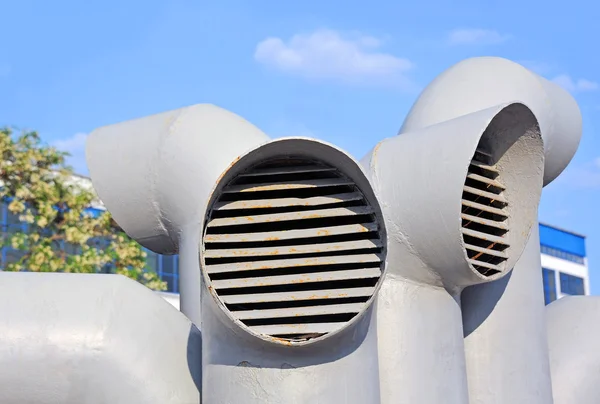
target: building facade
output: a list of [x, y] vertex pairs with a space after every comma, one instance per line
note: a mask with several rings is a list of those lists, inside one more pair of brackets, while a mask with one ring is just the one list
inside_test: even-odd
[[544, 224], [540, 224], [541, 261], [542, 267], [542, 277], [544, 288], [544, 295], [546, 304], [567, 295], [590, 295], [589, 270], [586, 255], [585, 236]]

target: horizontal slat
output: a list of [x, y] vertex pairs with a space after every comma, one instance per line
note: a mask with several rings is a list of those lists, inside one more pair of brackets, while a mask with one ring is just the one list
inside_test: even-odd
[[354, 185], [354, 182], [344, 178], [330, 178], [326, 179], [313, 179], [303, 180], [287, 181], [280, 183], [273, 183], [273, 182], [257, 184], [249, 184], [229, 186], [223, 189], [223, 193], [253, 192], [266, 191], [288, 190], [295, 189], [303, 189], [336, 186], [343, 186]]
[[477, 209], [501, 216], [508, 217], [508, 214], [502, 209], [497, 208], [487, 205], [463, 199], [462, 201], [462, 205], [472, 208]]
[[467, 186], [464, 186], [463, 189], [464, 191], [475, 195], [480, 196], [504, 203], [507, 203], [506, 199], [501, 195], [485, 191]]
[[461, 214], [461, 218], [468, 221], [481, 224], [487, 226], [497, 228], [503, 230], [508, 230], [508, 225], [504, 222], [500, 222], [487, 219], [466, 214]]
[[223, 249], [209, 249], [204, 252], [204, 258], [240, 257], [284, 255], [333, 252], [358, 250], [366, 249], [381, 248], [382, 244], [380, 240], [358, 240], [356, 241], [338, 242], [334, 243], [312, 244], [275, 247], [249, 248]]
[[325, 172], [338, 171], [334, 168], [314, 165], [307, 165], [305, 166], [297, 166], [277, 167], [261, 169], [255, 169], [250, 172], [244, 173], [238, 176], [241, 177], [251, 177], [267, 175], [282, 175], [289, 174], [306, 173], [321, 172]]
[[490, 255], [501, 258], [507, 259], [508, 255], [503, 251], [499, 251], [488, 248], [484, 248], [477, 246], [469, 244], [466, 244], [465, 247], [466, 249], [484, 254]]
[[475, 160], [472, 160], [470, 164], [481, 169], [489, 171], [495, 174], [499, 174], [499, 172], [495, 167], [484, 164]]
[[481, 261], [475, 260], [471, 260], [470, 258], [469, 263], [472, 265], [480, 266], [485, 268], [492, 269], [497, 271], [501, 271], [503, 267], [503, 266], [496, 265]]
[[485, 233], [476, 231], [469, 229], [462, 228], [462, 233], [465, 235], [492, 242], [508, 246], [509, 245], [507, 240], [503, 238], [495, 236]]
[[231, 234], [209, 234], [205, 235], [204, 239], [206, 243], [252, 242], [287, 240], [333, 236], [371, 232], [376, 231], [379, 227], [374, 223], [364, 223], [362, 224], [356, 224], [340, 226], [323, 227], [315, 228], [293, 230], [266, 232]]
[[237, 288], [256, 287], [305, 283], [315, 283], [342, 280], [375, 278], [380, 276], [381, 272], [379, 268], [365, 268], [367, 269], [346, 270], [316, 273], [288, 275], [247, 278], [220, 280], [212, 281], [212, 285], [216, 290], [224, 289]]
[[372, 208], [368, 206], [362, 206], [360, 207], [338, 208], [316, 210], [293, 212], [269, 214], [232, 217], [212, 219], [208, 224], [208, 227], [216, 227], [265, 223], [300, 220], [317, 219], [322, 218], [343, 217], [372, 214], [373, 212]]
[[340, 328], [341, 323], [311, 323], [307, 324], [287, 324], [275, 325], [255, 326], [249, 327], [254, 331], [261, 334], [274, 335], [285, 335], [294, 334], [298, 335], [305, 334], [320, 334], [332, 332]]
[[232, 312], [235, 317], [241, 320], [259, 319], [306, 316], [353, 313], [359, 313], [364, 307], [365, 303], [350, 303], [348, 304], [341, 304], [317, 306], [300, 307], [277, 309], [255, 310], [242, 311]]
[[334, 289], [310, 291], [289, 292], [258, 294], [234, 295], [228, 295], [220, 296], [220, 299], [226, 304], [262, 303], [273, 302], [331, 299], [357, 297], [367, 297], [373, 295], [375, 287], [364, 287], [362, 288]]
[[491, 179], [487, 177], [472, 173], [467, 174], [467, 178], [480, 182], [487, 184], [487, 185], [495, 187], [504, 190], [506, 189], [505, 186], [496, 180], [495, 179]]
[[301, 258], [278, 260], [258, 261], [223, 264], [211, 265], [206, 265], [206, 269], [209, 274], [233, 272], [251, 270], [256, 270], [293, 267], [334, 265], [341, 264], [357, 263], [380, 262], [382, 258], [377, 254], [365, 254], [363, 255], [352, 255], [325, 257]]
[[347, 193], [324, 196], [319, 196], [307, 198], [291, 198], [252, 200], [246, 200], [227, 202], [220, 202], [215, 204], [213, 209], [222, 211], [226, 210], [247, 209], [271, 208], [305, 206], [316, 206], [333, 204], [354, 201], [358, 201], [363, 199], [363, 196], [359, 193], [356, 192], [352, 193]]

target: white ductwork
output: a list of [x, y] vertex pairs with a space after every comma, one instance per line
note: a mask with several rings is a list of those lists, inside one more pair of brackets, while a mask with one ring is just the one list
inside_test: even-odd
[[4, 404], [189, 404], [200, 403], [201, 365], [201, 339], [199, 330], [186, 318], [158, 295], [138, 283], [118, 275], [27, 273], [0, 272], [0, 394], [0, 402]]
[[87, 140], [86, 157], [94, 188], [104, 204], [127, 234], [152, 251], [162, 254], [180, 254], [180, 273], [181, 311], [196, 323], [200, 324], [200, 272], [198, 258], [198, 249], [206, 205], [213, 185], [234, 160], [249, 150], [268, 140], [267, 136], [254, 126], [233, 113], [209, 104], [200, 104], [100, 128], [92, 132]]
[[600, 374], [600, 351], [597, 344], [600, 339], [600, 296], [568, 296], [551, 303], [547, 308], [548, 336], [553, 395], [555, 404], [597, 404], [600, 397], [600, 384], [597, 379]]
[[242, 156], [222, 177], [214, 189], [210, 200], [203, 234], [202, 267], [207, 291], [203, 296], [204, 397], [210, 403], [310, 403], [314, 402], [379, 403], [379, 383], [374, 301], [384, 270], [386, 246], [386, 233], [381, 210], [370, 184], [358, 164], [348, 155], [335, 147], [312, 139], [291, 138], [273, 141]]
[[370, 177], [384, 214], [388, 235], [388, 271], [378, 298], [378, 337], [382, 403], [414, 402], [425, 403], [468, 403], [460, 303], [460, 294], [464, 287], [496, 280], [506, 275], [521, 255], [536, 218], [542, 186], [543, 162], [543, 146], [536, 118], [528, 107], [518, 102], [494, 107], [403, 134], [380, 143], [362, 161]]
[[[462, 295], [462, 305], [467, 353], [468, 381], [471, 401], [476, 403], [523, 402], [530, 404], [546, 404], [552, 400], [548, 358], [542, 285], [539, 277], [540, 265], [530, 265], [540, 253], [539, 239], [532, 237], [526, 250], [534, 249], [516, 265], [510, 278], [467, 288]], [[581, 115], [576, 102], [570, 94], [555, 84], [508, 60], [495, 57], [479, 57], [465, 60], [451, 67], [438, 76], [421, 94], [410, 111], [401, 130], [400, 135], [501, 103], [517, 101], [525, 103], [532, 110], [538, 121], [545, 148], [544, 186], [555, 179], [570, 162], [578, 147], [582, 131]], [[510, 346], [510, 354], [494, 347]]]

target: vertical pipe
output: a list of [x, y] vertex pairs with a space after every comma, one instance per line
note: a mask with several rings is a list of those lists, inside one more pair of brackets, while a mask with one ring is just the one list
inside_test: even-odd
[[548, 404], [553, 402], [550, 372], [541, 268], [539, 225], [535, 223], [529, 241], [521, 257], [510, 274], [499, 280], [465, 289], [462, 295], [462, 305], [469, 392], [471, 404], [513, 403]]
[[424, 404], [468, 404], [468, 394], [460, 304], [443, 288], [413, 283], [405, 280], [388, 277], [382, 285], [378, 299], [378, 338], [380, 354], [379, 364], [381, 387], [381, 404], [419, 403]]
[[263, 341], [241, 329], [237, 324], [225, 321], [210, 293], [203, 295], [203, 324], [205, 328], [202, 337], [203, 355], [202, 396], [205, 403], [216, 404], [380, 404], [376, 319], [376, 303], [369, 307], [360, 320], [338, 334], [306, 346], [287, 346]]
[[189, 318], [197, 327], [201, 329], [201, 274], [199, 257], [200, 227], [196, 225], [188, 225], [181, 232], [179, 247], [179, 276], [180, 308], [181, 312]]

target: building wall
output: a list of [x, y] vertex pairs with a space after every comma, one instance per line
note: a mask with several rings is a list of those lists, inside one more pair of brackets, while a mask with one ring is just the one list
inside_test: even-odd
[[589, 270], [587, 261], [584, 236], [543, 224], [540, 224], [540, 232], [542, 275], [542, 279], [544, 286], [545, 300], [547, 304], [566, 295], [590, 295]]

